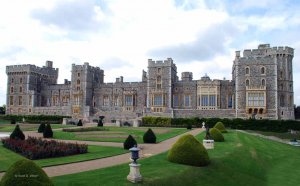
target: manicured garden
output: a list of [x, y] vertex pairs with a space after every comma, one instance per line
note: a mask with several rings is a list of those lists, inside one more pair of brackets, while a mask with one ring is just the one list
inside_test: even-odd
[[247, 130], [247, 132], [254, 133], [263, 134], [261, 135], [270, 136], [274, 136], [284, 140], [290, 141], [291, 139], [295, 139], [300, 140], [300, 136], [299, 132], [298, 134], [292, 134], [289, 132], [276, 132], [260, 131], [255, 131]]
[[[132, 127], [103, 127], [103, 131], [89, 131], [71, 132], [55, 131], [54, 134], [54, 138], [59, 139], [76, 140], [91, 141], [114, 142], [119, 142], [123, 143], [128, 136], [128, 135], [132, 135], [137, 142], [138, 143], [143, 143], [143, 137], [144, 133], [149, 129], [145, 127], [134, 128]], [[160, 142], [165, 140], [183, 133], [187, 131], [187, 129], [183, 128], [152, 128], [157, 138], [156, 142]]]
[[[296, 168], [300, 166], [300, 148], [256, 137], [251, 135], [233, 131], [227, 133], [223, 133], [226, 142], [215, 142], [215, 150], [208, 150], [209, 157], [211, 162], [207, 167], [196, 167], [173, 163], [167, 161], [167, 152], [148, 158], [137, 161], [141, 164], [141, 173], [144, 179], [143, 185], [219, 185], [238, 186], [243, 185], [247, 186], [258, 185], [278, 185], [293, 186], [300, 183], [300, 169]], [[125, 179], [129, 172], [129, 168], [128, 164], [124, 164], [116, 166], [97, 170], [62, 176], [52, 178], [55, 185], [78, 185], [82, 186], [87, 185], [133, 185]], [[206, 133], [202, 133], [196, 137], [202, 141]]]
[[[96, 159], [113, 156], [120, 154], [127, 153], [128, 151], [123, 149], [123, 148], [114, 147], [98, 146], [88, 145], [88, 153], [84, 154], [68, 156], [64, 157], [52, 158], [38, 160], [34, 160], [37, 164], [43, 167], [70, 163], [83, 161]], [[8, 149], [4, 148], [2, 144], [0, 146], [0, 171], [5, 171], [15, 162], [20, 159], [25, 158], [20, 155]]]
[[[19, 125], [22, 131], [37, 131], [39, 127], [39, 124], [21, 124]], [[12, 132], [14, 129], [16, 125], [14, 124], [1, 124], [0, 127], [0, 132]], [[76, 127], [77, 126], [71, 125], [54, 124], [51, 124], [51, 128], [53, 129], [64, 128]]]

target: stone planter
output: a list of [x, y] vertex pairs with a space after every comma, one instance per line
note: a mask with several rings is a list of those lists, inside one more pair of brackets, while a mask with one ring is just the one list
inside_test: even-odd
[[207, 149], [214, 149], [214, 140], [203, 140], [203, 146]]

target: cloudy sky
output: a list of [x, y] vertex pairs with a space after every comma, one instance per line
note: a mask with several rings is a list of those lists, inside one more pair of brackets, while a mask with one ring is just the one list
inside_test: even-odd
[[42, 0], [0, 0], [0, 76], [1, 80], [0, 89], [0, 105], [5, 104], [7, 78], [5, 72], [6, 65], [31, 64], [43, 66], [46, 60], [53, 60], [55, 68], [59, 68], [59, 83], [63, 83], [63, 79], [70, 79], [71, 63], [80, 64], [88, 62], [105, 70], [105, 82], [112, 82], [120, 75], [124, 76], [124, 81], [141, 81], [142, 70], [147, 68], [147, 58], [157, 60], [172, 57], [177, 65], [179, 77], [182, 71], [193, 71], [194, 79], [198, 79], [206, 73], [213, 79], [231, 79], [231, 70], [234, 57], [234, 51], [257, 47], [261, 43], [269, 43], [273, 46], [290, 46], [295, 48], [294, 65], [294, 81], [295, 103], [300, 106], [300, 68], [299, 64], [300, 56], [300, 0], [243, 0], [239, 1], [235, 0], [108, 0], [56, 0], [50, 1]]

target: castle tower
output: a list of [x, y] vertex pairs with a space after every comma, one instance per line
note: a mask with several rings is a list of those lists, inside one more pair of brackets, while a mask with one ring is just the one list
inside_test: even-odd
[[271, 48], [269, 44], [260, 44], [257, 49], [243, 51], [243, 57], [241, 57], [240, 52], [237, 50], [233, 66], [233, 80], [235, 83], [235, 91], [236, 117], [247, 118], [294, 119], [293, 104], [292, 64], [293, 54], [293, 49], [289, 47], [275, 47]]
[[168, 58], [167, 60], [161, 61], [154, 61], [151, 59], [148, 60], [148, 69], [147, 92], [147, 106], [148, 110], [151, 110], [151, 112], [160, 113], [171, 113], [172, 109], [172, 87], [174, 83], [178, 79], [177, 74], [177, 68], [172, 59]]

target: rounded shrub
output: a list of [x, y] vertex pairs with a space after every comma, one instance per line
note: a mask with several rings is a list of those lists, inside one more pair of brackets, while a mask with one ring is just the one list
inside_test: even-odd
[[24, 140], [25, 139], [25, 135], [24, 134], [20, 128], [19, 125], [16, 125], [15, 129], [14, 130], [11, 134], [10, 137], [11, 139], [15, 139]]
[[46, 138], [52, 138], [53, 136], [53, 132], [50, 124], [47, 124], [43, 133], [43, 137]]
[[215, 128], [216, 128], [222, 133], [227, 133], [227, 131], [223, 123], [221, 122], [217, 122], [214, 127]]
[[77, 124], [77, 126], [83, 126], [82, 120], [80, 119]]
[[0, 184], [2, 186], [16, 186], [20, 185], [25, 186], [53, 186], [53, 184], [50, 179], [44, 171], [37, 165], [32, 161], [27, 159], [21, 159], [16, 162], [7, 170], [5, 174], [2, 178]]
[[143, 136], [143, 139], [144, 143], [156, 143], [156, 136], [150, 127], [145, 133]]
[[129, 135], [123, 144], [124, 149], [128, 149], [127, 150], [133, 147], [135, 146], [133, 145], [137, 145], [137, 143], [135, 139], [130, 135]]
[[220, 131], [216, 128], [211, 128], [209, 131], [211, 137], [214, 141], [219, 142], [223, 142], [225, 140], [224, 137]]
[[169, 151], [167, 157], [168, 160], [175, 163], [190, 165], [195, 166], [205, 166], [209, 164], [210, 163], [209, 158], [207, 151], [203, 145], [192, 135], [188, 134], [181, 137], [176, 142]]
[[38, 133], [43, 133], [45, 129], [46, 126], [45, 123], [41, 123], [38, 129]]

